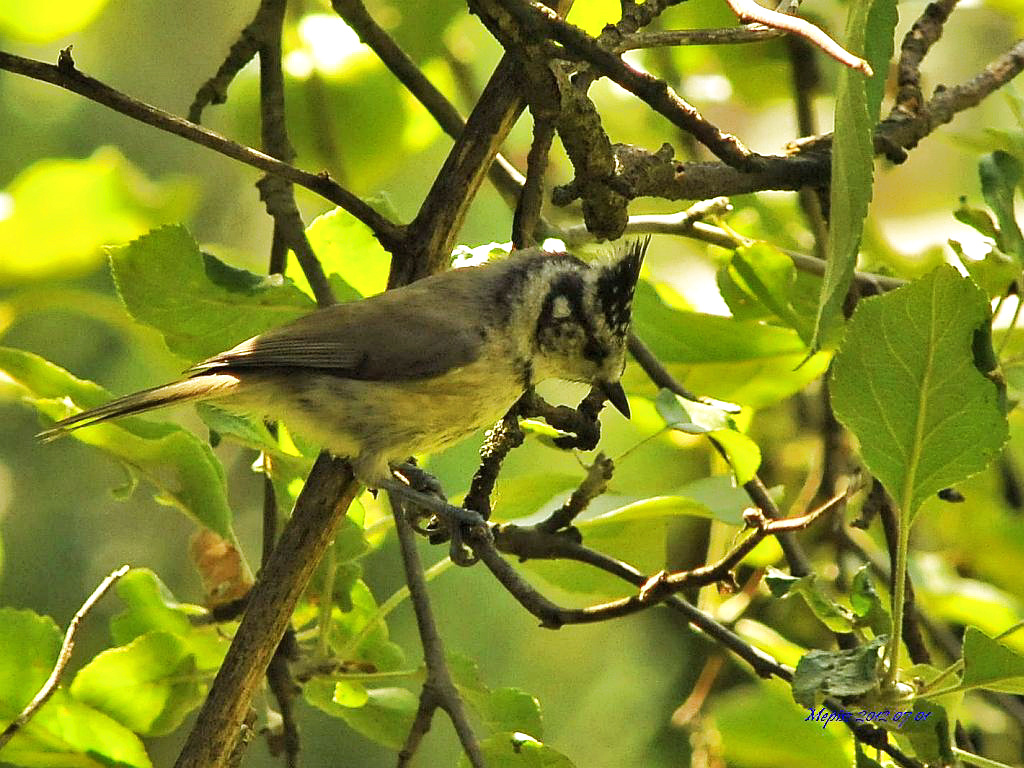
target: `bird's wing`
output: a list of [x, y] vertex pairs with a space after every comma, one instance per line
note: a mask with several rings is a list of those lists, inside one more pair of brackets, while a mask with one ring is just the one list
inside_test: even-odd
[[298, 368], [317, 369], [344, 377], [365, 380], [397, 380], [430, 377], [470, 363], [479, 358], [484, 332], [453, 317], [449, 306], [436, 306], [436, 296], [430, 301], [409, 301], [409, 296], [397, 297], [398, 291], [320, 310], [248, 340], [227, 351], [197, 364], [188, 372], [195, 374], [216, 371], [262, 368]]

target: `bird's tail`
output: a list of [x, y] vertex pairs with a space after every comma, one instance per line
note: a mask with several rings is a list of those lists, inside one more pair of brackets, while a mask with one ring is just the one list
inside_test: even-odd
[[205, 374], [127, 395], [95, 408], [86, 410], [57, 422], [51, 428], [39, 433], [37, 437], [46, 443], [79, 428], [100, 422], [146, 411], [189, 400], [215, 398], [231, 394], [239, 384], [238, 377], [228, 374]]

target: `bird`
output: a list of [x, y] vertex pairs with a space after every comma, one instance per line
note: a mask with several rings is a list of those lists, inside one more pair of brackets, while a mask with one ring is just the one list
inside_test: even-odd
[[38, 435], [44, 442], [96, 423], [188, 401], [212, 401], [232, 411], [281, 421], [307, 439], [350, 461], [355, 478], [369, 488], [387, 487], [393, 468], [415, 455], [437, 451], [497, 422], [534, 385], [549, 378], [592, 384], [628, 419], [629, 404], [621, 384], [634, 292], [650, 238], [631, 242], [606, 263], [590, 264], [567, 252], [533, 248], [514, 251], [505, 259], [449, 270], [377, 295], [324, 308], [248, 339], [187, 369], [183, 379], [127, 395], [60, 420]]

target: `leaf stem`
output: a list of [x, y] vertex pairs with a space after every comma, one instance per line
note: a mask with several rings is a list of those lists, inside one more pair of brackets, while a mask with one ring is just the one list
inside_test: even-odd
[[892, 576], [893, 587], [892, 598], [893, 602], [892, 617], [893, 628], [886, 654], [888, 665], [883, 682], [883, 690], [893, 688], [896, 682], [899, 668], [899, 654], [902, 641], [903, 617], [905, 605], [906, 571], [909, 544], [910, 518], [906, 511], [910, 502], [909, 483], [898, 514], [899, 526], [895, 570]]

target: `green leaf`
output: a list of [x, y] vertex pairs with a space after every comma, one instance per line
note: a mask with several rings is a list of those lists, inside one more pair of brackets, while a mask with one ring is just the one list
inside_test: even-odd
[[664, 303], [649, 282], [642, 280], [637, 285], [633, 327], [639, 337], [666, 363], [737, 362], [777, 357], [781, 355], [806, 354], [807, 349], [797, 333], [791, 330], [752, 322], [742, 322], [729, 317], [676, 310]]
[[948, 243], [971, 278], [989, 298], [999, 298], [1007, 295], [1012, 284], [1021, 278], [1021, 267], [1017, 262], [996, 249], [990, 249], [986, 255], [980, 259], [969, 258], [964, 252], [959, 242], [950, 239]]
[[494, 732], [523, 732], [538, 738], [544, 736], [539, 701], [529, 693], [513, 687], [505, 687], [492, 690], [483, 681], [479, 667], [473, 659], [459, 653], [448, 653], [447, 657], [448, 665], [454, 681], [464, 701], [486, 722], [489, 729]]
[[[0, 216], [0, 283], [58, 276], [65, 279], [95, 269], [102, 261], [102, 245], [128, 241], [159, 224], [184, 218], [192, 206], [192, 186], [179, 179], [157, 182], [148, 179], [114, 148], [102, 148], [86, 159], [45, 159], [28, 166], [7, 187], [9, 215]], [[4, 8], [37, 8], [35, 3], [5, 3]], [[48, 17], [60, 18], [50, 7], [40, 5]]]
[[1024, 655], [1010, 648], [974, 627], [969, 626], [966, 631], [963, 644], [964, 671], [961, 684], [965, 688], [982, 688], [1014, 694], [1024, 694]]
[[[842, 321], [842, 309], [854, 273], [865, 219], [872, 194], [873, 162], [872, 134], [874, 122], [870, 116], [865, 78], [861, 72], [845, 67], [839, 71], [836, 96], [830, 192], [830, 221], [826, 251], [828, 256], [811, 348], [817, 349], [831, 344]], [[871, 0], [852, 0], [849, 6], [845, 38], [846, 48], [854, 52], [863, 50]], [[884, 83], [885, 68], [878, 74]]]
[[[355, 580], [350, 588], [348, 599], [351, 604], [351, 610], [343, 612], [336, 608], [331, 613], [331, 644], [335, 651], [342, 651], [350, 640], [363, 631], [371, 620], [376, 622], [356, 650], [354, 658], [371, 663], [378, 671], [392, 671], [399, 668], [404, 662], [404, 656], [400, 647], [390, 641], [387, 624], [382, 621], [376, 621], [380, 618], [377, 604], [371, 592], [363, 581]], [[342, 599], [336, 595], [336, 601]]]
[[887, 607], [877, 592], [870, 574], [870, 565], [864, 565], [857, 570], [852, 581], [850, 599], [853, 610], [858, 618], [857, 625], [862, 626], [867, 626], [877, 635], [887, 634], [891, 632], [892, 621]]
[[659, 413], [665, 420], [668, 428], [690, 434], [707, 434], [720, 443], [736, 476], [737, 484], [741, 485], [753, 478], [760, 464], [761, 456], [759, 447], [752, 439], [738, 430], [730, 414], [719, 408], [679, 397], [668, 390], [662, 388], [655, 403]]
[[829, 598], [818, 583], [816, 574], [796, 578], [772, 569], [765, 580], [774, 597], [783, 599], [795, 595], [801, 596], [815, 616], [827, 627], [834, 632], [850, 632], [854, 626], [854, 619], [849, 610]]
[[0, 726], [4, 726], [14, 719], [33, 698], [48, 678], [56, 661], [62, 641], [62, 633], [51, 618], [38, 615], [29, 610], [19, 610], [11, 608], [0, 608]]
[[358, 707], [345, 706], [335, 699], [335, 682], [316, 677], [303, 687], [303, 694], [307, 702], [329, 715], [343, 720], [352, 728], [367, 738], [390, 749], [397, 750], [403, 746], [418, 707], [418, 698], [407, 689], [394, 687], [368, 689], [365, 703]]
[[689, 499], [706, 507], [714, 519], [732, 525], [743, 525], [743, 512], [752, 505], [750, 499], [743, 487], [737, 486], [731, 475], [715, 475], [698, 479], [685, 485], [678, 490], [678, 495]]
[[173, 352], [190, 361], [204, 359], [268, 329], [309, 313], [316, 308], [309, 298], [289, 280], [258, 275], [231, 267], [208, 254], [202, 254], [186, 228], [170, 226], [155, 230], [124, 246], [108, 249], [115, 282], [122, 300], [133, 317], [158, 329]]
[[196, 662], [187, 643], [175, 635], [164, 632], [154, 632], [138, 637], [126, 646], [110, 649], [99, 654], [77, 673], [70, 687], [71, 696], [103, 712], [142, 736], [157, 736], [169, 734], [180, 725], [186, 715], [202, 703], [206, 690], [197, 673]]
[[864, 57], [870, 65], [874, 73], [872, 77], [867, 79], [865, 87], [868, 117], [873, 124], [878, 120], [889, 71], [889, 64], [893, 54], [895, 29], [899, 19], [897, 0], [872, 0], [869, 4], [864, 34]]
[[805, 721], [808, 712], [794, 703], [784, 682], [774, 680], [743, 684], [707, 701], [707, 715], [721, 737], [722, 760], [725, 765], [755, 768], [848, 768], [850, 762], [843, 745], [849, 738], [845, 730], [834, 727], [822, 728], [819, 723]]
[[[305, 232], [326, 274], [337, 274], [348, 288], [347, 295], [337, 295], [338, 300], [349, 300], [380, 293], [386, 288], [390, 267], [391, 256], [380, 244], [369, 228], [349, 213], [339, 207], [314, 219]], [[302, 288], [308, 285], [296, 259], [289, 259], [287, 274]]]
[[108, 716], [71, 697], [64, 688], [59, 688], [23, 729], [19, 730], [2, 751], [3, 763], [36, 768], [56, 766], [72, 768], [151, 768], [152, 764], [139, 737]]
[[499, 477], [492, 500], [494, 509], [493, 515], [496, 520], [504, 521], [512, 520], [536, 513], [544, 505], [563, 492], [567, 498], [570, 491], [578, 486], [581, 478], [579, 474], [546, 471], [548, 472], [529, 472], [517, 475], [506, 473]]
[[[642, 280], [638, 284], [634, 315], [634, 330], [676, 377], [692, 391], [746, 406], [760, 408], [779, 402], [803, 388], [827, 369], [830, 357], [828, 353], [819, 353], [808, 359], [808, 349], [797, 332], [791, 329], [728, 317], [679, 310], [668, 305], [649, 282]], [[634, 378], [633, 367], [628, 366], [625, 385], [629, 391], [650, 385], [647, 379]]]
[[921, 279], [888, 294], [860, 301], [833, 367], [830, 390], [836, 417], [858, 437], [864, 462], [889, 490], [905, 515], [915, 516], [925, 498], [983, 469], [1001, 449], [1009, 433], [996, 386], [977, 369], [973, 347], [978, 333], [988, 327], [989, 311], [987, 299], [976, 286], [951, 267], [942, 266]]
[[979, 164], [979, 171], [982, 193], [987, 203], [996, 216], [999, 229], [996, 240], [1001, 251], [1016, 258], [1019, 265], [1024, 266], [1024, 239], [1015, 217], [1014, 202], [1016, 188], [1020, 184], [1024, 170], [1019, 160], [1005, 151], [997, 151], [980, 159]]
[[[75, 431], [71, 436], [82, 442], [103, 449], [148, 479], [157, 491], [155, 497], [158, 502], [177, 507], [196, 521], [230, 540], [234, 538], [231, 527], [232, 513], [227, 501], [224, 470], [208, 445], [189, 432], [173, 424], [127, 417], [115, 423], [102, 423]], [[33, 354], [16, 349], [0, 347], [0, 370], [14, 381], [19, 399], [52, 419], [62, 418], [74, 412], [68, 405], [84, 408], [96, 406], [113, 399], [108, 392], [94, 383], [74, 377], [66, 371]]]
[[110, 618], [111, 637], [116, 645], [125, 646], [141, 636], [156, 632], [169, 633], [186, 642], [190, 653], [195, 657], [199, 670], [216, 670], [222, 662], [230, 641], [218, 625], [196, 626], [192, 619], [208, 614], [201, 606], [179, 602], [157, 576], [148, 568], [132, 568], [116, 585], [115, 590], [126, 609]]
[[[573, 764], [568, 757], [549, 746], [524, 733], [511, 732], [497, 734], [481, 741], [480, 746], [488, 768], [573, 768]], [[464, 753], [458, 763], [459, 768], [470, 768], [471, 764]]]
[[[793, 304], [793, 294], [797, 278], [797, 271], [791, 259], [783, 252], [766, 243], [758, 243], [754, 245], [737, 248], [726, 270], [729, 280], [747, 301], [761, 304], [786, 325], [799, 333], [804, 342], [809, 341], [813, 325], [813, 318], [800, 315]], [[736, 316], [735, 299], [729, 303]]]
[[812, 710], [823, 697], [835, 696], [840, 698], [862, 696], [876, 690], [880, 681], [880, 651], [885, 644], [886, 636], [879, 636], [863, 646], [848, 650], [834, 651], [812, 650], [802, 657], [795, 670], [792, 684], [794, 701]]

